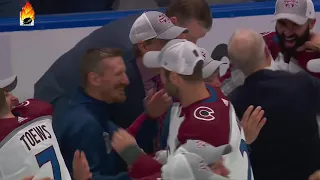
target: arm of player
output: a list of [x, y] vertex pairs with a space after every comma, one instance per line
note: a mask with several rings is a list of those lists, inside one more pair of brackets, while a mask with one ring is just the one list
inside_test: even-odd
[[139, 146], [144, 148], [147, 153], [153, 153], [154, 151], [154, 140], [157, 136], [158, 132], [158, 119], [154, 119], [149, 117], [146, 113], [142, 113], [130, 126], [127, 130], [131, 135], [135, 137]]
[[[145, 112], [140, 115], [135, 121], [127, 130], [131, 135], [135, 136], [137, 142], [140, 147], [144, 147], [144, 150], [148, 153], [154, 153], [154, 140], [157, 136], [159, 131], [159, 120], [161, 120], [162, 115], [166, 112], [172, 103], [172, 98], [167, 95], [163, 89], [156, 92], [153, 89], [149, 90], [145, 99], [144, 100]], [[146, 137], [146, 133], [148, 136]]]
[[86, 155], [86, 159], [88, 160], [89, 167], [92, 174], [92, 180], [130, 180], [128, 173], [120, 173], [116, 175], [104, 175], [106, 174], [102, 168], [107, 166], [112, 168], [115, 164], [107, 164], [109, 163], [113, 163], [112, 159], [115, 154], [111, 152], [111, 145], [110, 148], [101, 133], [101, 127], [99, 123], [95, 120], [91, 119], [91, 120], [84, 123], [82, 127], [77, 131], [78, 133], [73, 135], [69, 142], [72, 147], [74, 153], [77, 150], [83, 151]]
[[154, 159], [146, 154], [140, 149], [135, 140], [129, 133], [124, 130], [120, 129], [118, 131], [113, 134], [112, 141], [112, 146], [116, 152], [118, 152], [120, 156], [124, 159], [129, 167], [131, 167], [129, 171], [129, 174], [131, 178], [137, 179], [155, 174], [161, 172], [161, 169], [162, 165]]

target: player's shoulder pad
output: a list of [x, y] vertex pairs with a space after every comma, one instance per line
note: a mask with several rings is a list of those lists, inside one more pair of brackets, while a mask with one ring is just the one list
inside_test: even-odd
[[276, 39], [277, 37], [275, 32], [273, 32], [269, 31], [271, 32], [266, 32], [260, 33], [262, 37], [263, 37], [265, 41], [269, 42], [270, 41], [276, 41]]
[[14, 112], [18, 112], [21, 116], [28, 117], [28, 116], [33, 117], [38, 117], [50, 115], [50, 117], [53, 113], [53, 106], [50, 104], [46, 102], [40, 100], [32, 99], [27, 99], [27, 100], [23, 102], [16, 106], [13, 110]]
[[218, 101], [223, 98], [224, 99], [228, 101], [229, 101], [228, 97], [225, 96], [221, 89], [222, 88], [211, 87], [213, 86], [207, 85], [206, 86], [209, 91], [211, 96], [207, 99], [203, 101], [200, 102], [203, 103], [212, 103]]

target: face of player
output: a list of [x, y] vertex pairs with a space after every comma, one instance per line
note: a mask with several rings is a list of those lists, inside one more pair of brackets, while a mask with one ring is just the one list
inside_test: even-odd
[[125, 101], [126, 99], [125, 87], [130, 83], [126, 74], [126, 67], [122, 58], [123, 57], [114, 57], [112, 58], [108, 58], [102, 61], [101, 64], [104, 68], [104, 72], [95, 79], [95, 84], [100, 90], [101, 95], [103, 99], [107, 102], [112, 103], [120, 103]]
[[205, 79], [205, 82], [210, 85], [214, 87], [220, 88], [222, 84], [221, 85], [220, 79], [219, 70], [216, 71], [209, 77]]
[[18, 98], [11, 93], [5, 90], [4, 92], [5, 94], [6, 101], [8, 105], [8, 106], [11, 110], [13, 107], [18, 105], [19, 103], [19, 102]]
[[309, 40], [310, 33], [310, 29], [312, 29], [314, 25], [314, 23], [310, 21], [308, 21], [303, 25], [299, 25], [289, 20], [285, 19], [281, 19], [277, 21], [276, 26], [276, 31], [277, 35], [278, 35], [281, 52], [289, 54], [293, 54], [298, 47], [302, 46], [305, 42]]
[[179, 93], [179, 91], [178, 86], [174, 85], [174, 82], [173, 84], [169, 77], [172, 75], [170, 71], [168, 76], [168, 74], [166, 74], [166, 70], [162, 69], [160, 71], [160, 77], [162, 82], [164, 86], [164, 88], [169, 96], [177, 98]]
[[208, 31], [207, 29], [202, 26], [199, 22], [200, 21], [194, 20], [196, 19], [191, 19], [188, 23], [184, 25], [185, 26], [183, 27], [188, 29], [188, 33], [185, 34], [185, 39], [194, 43], [196, 43], [198, 39], [199, 39], [205, 36]]

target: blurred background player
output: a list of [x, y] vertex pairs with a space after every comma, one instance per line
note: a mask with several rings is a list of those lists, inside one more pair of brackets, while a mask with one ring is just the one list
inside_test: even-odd
[[[4, 90], [1, 87], [0, 92], [0, 163], [1, 179], [10, 180], [14, 180], [21, 179], [26, 176], [34, 174], [38, 178], [49, 177], [54, 179], [71, 180], [71, 178], [63, 160], [58, 143], [52, 128], [51, 122], [52, 106], [43, 102], [37, 104], [37, 100], [28, 100], [15, 107], [17, 116], [14, 115], [6, 101]], [[52, 166], [45, 165], [47, 162], [51, 162]]]

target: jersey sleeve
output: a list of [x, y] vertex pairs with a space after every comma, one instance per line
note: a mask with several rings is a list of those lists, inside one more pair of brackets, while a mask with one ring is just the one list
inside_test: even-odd
[[161, 173], [161, 170], [162, 164], [161, 164], [152, 157], [147, 155], [143, 153], [143, 154], [139, 156], [139, 157], [132, 166], [129, 172], [130, 177], [134, 179], [138, 179], [150, 176], [152, 177], [154, 174]]
[[[135, 137], [137, 142], [140, 147], [144, 147], [144, 151], [148, 153], [153, 153], [154, 151], [154, 141], [157, 136], [158, 132], [158, 124], [159, 120], [157, 119], [152, 119], [148, 117], [145, 113], [142, 113], [130, 126], [127, 130], [129, 133]], [[148, 136], [146, 137], [145, 135], [147, 134]]]
[[53, 106], [50, 104], [43, 101], [38, 100], [34, 99], [29, 99], [21, 103], [12, 109], [13, 114], [17, 115], [15, 116], [28, 117], [32, 117], [34, 118], [42, 116], [51, 115], [53, 114]]

